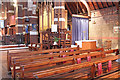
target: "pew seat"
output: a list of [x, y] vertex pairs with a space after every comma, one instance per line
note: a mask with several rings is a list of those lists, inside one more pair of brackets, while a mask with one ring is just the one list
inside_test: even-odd
[[39, 71], [35, 73], [34, 73], [33, 77], [38, 78], [44, 78], [48, 76], [59, 74], [65, 73], [68, 72], [75, 70], [79, 70], [78, 69], [86, 67], [91, 66], [94, 64], [97, 64], [101, 62], [102, 63], [106, 62], [110, 60], [114, 60], [118, 59], [118, 56], [111, 56], [103, 58], [102, 58], [98, 60], [89, 62], [87, 62], [79, 64], [75, 64], [67, 66], [56, 68], [43, 71]]
[[[75, 55], [77, 56], [74, 55], [74, 57], [72, 56], [67, 56], [72, 58], [66, 58], [58, 59], [60, 58], [56, 59], [58, 58], [53, 59], [49, 60], [48, 58], [46, 59], [48, 61], [44, 62], [45, 60], [39, 60], [39, 59], [35, 62], [31, 61], [33, 62], [24, 63], [26, 64], [21, 64], [21, 67], [25, 66], [24, 67], [27, 65], [30, 65], [27, 67], [31, 66], [30, 67], [33, 65], [36, 69], [37, 68], [39, 67], [35, 67], [36, 65], [35, 66], [32, 64], [36, 63], [37, 64], [38, 62], [39, 65], [43, 65], [44, 64], [43, 68], [47, 65], [49, 64], [49, 67], [48, 65], [46, 69], [48, 69], [52, 67], [52, 66], [59, 67], [62, 65], [58, 66], [60, 65], [56, 65], [56, 63], [64, 62], [64, 61], [68, 60], [69, 62], [69, 60], [73, 62], [74, 64], [74, 59], [77, 59], [79, 57], [83, 58], [81, 57], [88, 57], [86, 56], [91, 55], [91, 57], [98, 56], [98, 57], [102, 55], [101, 54], [105, 53], [106, 54], [113, 52], [116, 52], [118, 49], [106, 51], [105, 52], [103, 51], [99, 51], [102, 49], [100, 49], [99, 48], [97, 53], [96, 55], [94, 51], [97, 51], [97, 50], [83, 50], [77, 51], [76, 50], [77, 54], [79, 53], [79, 54], [87, 52], [89, 53], [85, 55]], [[58, 57], [58, 54], [66, 55], [67, 54], [71, 55], [72, 54], [75, 54], [75, 51], [73, 52], [69, 52], [57, 53], [57, 54]], [[26, 59], [30, 60], [31, 59], [26, 56]], [[32, 59], [36, 58], [32, 56], [31, 56]], [[54, 61], [52, 63], [54, 64], [51, 64], [51, 60]], [[18, 63], [20, 61], [18, 57], [17, 60], [18, 58]], [[46, 55], [48, 54], [44, 54], [44, 58], [45, 56]], [[16, 69], [18, 68], [14, 68], [13, 71]], [[24, 61], [24, 56], [22, 60]], [[33, 69], [32, 67], [31, 69], [27, 69], [29, 70]], [[90, 51], [93, 51], [91, 54]], [[53, 57], [54, 56], [50, 56], [48, 57]], [[29, 75], [32, 73], [28, 73]], [[56, 53], [54, 53], [52, 54], [56, 54]], [[48, 55], [50, 55], [49, 53]], [[38, 56], [37, 54], [36, 56]], [[42, 56], [41, 54], [40, 56]], [[18, 71], [19, 73], [19, 70]], [[25, 74], [26, 76], [26, 73]]]
[[[35, 67], [35, 66], [40, 66], [41, 65], [45, 63], [45, 62], [43, 63], [44, 62], [40, 63], [39, 61], [39, 65], [38, 64], [38, 63], [31, 64], [25, 65], [20, 65], [24, 68], [25, 71], [25, 67], [27, 70], [27, 68], [32, 67], [32, 65]], [[61, 59], [57, 59], [59, 60], [56, 59], [56, 61], [53, 59], [52, 58], [54, 64], [54, 62], [58, 61], [56, 62], [61, 62]], [[74, 60], [72, 59], [69, 59], [69, 57], [67, 58], [62, 59], [62, 62], [67, 60], [64, 59], [70, 60]], [[29, 76], [34, 73], [31, 72], [29, 73], [28, 73], [26, 74], [25, 72], [26, 75], [24, 76], [28, 76], [28, 74], [29, 74]], [[95, 59], [91, 60], [91, 61], [95, 61], [100, 59], [102, 58], [99, 58]], [[93, 53], [91, 53], [91, 56], [93, 56], [97, 55], [96, 56], [99, 54], [95, 54], [93, 55]], [[76, 57], [76, 58], [74, 57], [75, 60], [77, 58], [78, 58], [78, 54]], [[48, 63], [50, 64], [50, 62], [48, 61], [46, 62], [49, 62], [45, 64], [49, 64]], [[82, 56], [80, 54], [79, 58], [81, 56], [82, 59]], [[31, 68], [31, 70], [32, 69], [34, 68]], [[56, 66], [55, 64], [54, 66]], [[90, 54], [89, 53], [89, 55], [90, 55]], [[72, 57], [72, 56], [71, 55], [71, 57]], [[85, 56], [84, 55], [84, 57], [85, 57]], [[109, 57], [110, 57], [110, 56], [109, 55]], [[37, 65], [35, 65], [35, 64], [36, 64]], [[26, 66], [27, 66], [28, 67], [26, 67]], [[59, 67], [60, 67], [60, 66], [59, 65]], [[30, 69], [29, 68], [29, 70], [30, 70]], [[24, 66], [24, 67], [23, 67], [23, 66]]]
[[[76, 51], [80, 49], [77, 47], [73, 48], [68, 48], [54, 49], [49, 50], [35, 51], [31, 51], [33, 52], [29, 51], [23, 52], [11, 53], [7, 52], [7, 61], [8, 71], [10, 71], [10, 66], [11, 68], [13, 59], [19, 59], [20, 58], [21, 60], [21, 57], [24, 61], [29, 59], [26, 58], [30, 57], [33, 58], [33, 59], [37, 57], [38, 55], [40, 59], [41, 58], [43, 57], [44, 59], [46, 56], [47, 55], [43, 55], [40, 57], [41, 54], [45, 54], [45, 53], [49, 54], [50, 53], [60, 53], [58, 52], [63, 51], [64, 52], [73, 50]], [[31, 56], [35, 55], [35, 57], [31, 57]], [[48, 58], [50, 55], [52, 54], [48, 55]], [[54, 54], [54, 56], [55, 56], [55, 55]], [[57, 54], [57, 56], [58, 56], [58, 55]], [[25, 58], [25, 59], [24, 60], [24, 58]]]

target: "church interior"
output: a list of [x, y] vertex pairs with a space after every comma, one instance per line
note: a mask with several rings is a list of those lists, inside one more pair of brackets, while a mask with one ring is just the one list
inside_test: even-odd
[[120, 76], [119, 71], [120, 73], [120, 56], [119, 52], [120, 36], [119, 38], [120, 32], [120, 0], [23, 0], [25, 1], [19, 0], [0, 0], [0, 79], [2, 80], [11, 79], [15, 80], [46, 79], [51, 80], [49, 79], [61, 80], [63, 79], [70, 80], [74, 79], [79, 80], [83, 79], [88, 80], [102, 80], [104, 79], [119, 80]]

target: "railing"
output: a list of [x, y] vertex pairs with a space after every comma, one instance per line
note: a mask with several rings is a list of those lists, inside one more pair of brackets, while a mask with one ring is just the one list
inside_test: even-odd
[[6, 36], [2, 36], [2, 40], [0, 40], [1, 44], [3, 45], [7, 45], [20, 44], [24, 44], [25, 39], [24, 36], [25, 35], [20, 34], [22, 35], [12, 35]]

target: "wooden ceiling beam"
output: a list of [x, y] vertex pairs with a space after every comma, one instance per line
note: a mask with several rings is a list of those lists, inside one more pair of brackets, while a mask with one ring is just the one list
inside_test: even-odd
[[91, 10], [95, 10], [95, 9], [91, 1], [92, 0], [88, 0], [88, 4], [89, 4]]
[[70, 9], [72, 14], [74, 14], [74, 11], [70, 4], [72, 2], [69, 2], [67, 3]]
[[108, 8], [108, 6], [105, 0], [101, 0], [104, 6]]
[[77, 11], [77, 6], [75, 2], [73, 2], [70, 4], [74, 7], [73, 8], [77, 14], [78, 13], [80, 12], [78, 9], [78, 12]]
[[113, 2], [117, 9], [118, 12], [119, 10], [119, 1], [117, 0], [114, 1], [116, 2]]
[[113, 6], [115, 6], [114, 2], [111, 2]]
[[119, 2], [116, 2], [117, 11], [119, 11]]
[[95, 11], [96, 9], [94, 3], [92, 2], [94, 9]]
[[100, 6], [98, 7], [102, 9], [103, 7], [104, 9], [103, 5], [100, 0], [96, 0], [99, 1], [96, 3]]
[[80, 7], [81, 7], [82, 12], [85, 13], [85, 8], [82, 4], [81, 2], [78, 2]]
[[86, 0], [80, 0], [86, 8], [88, 13], [88, 16], [91, 16], [91, 12], [90, 5], [89, 6]]
[[107, 0], [108, 6], [112, 7], [113, 5], [111, 0]]
[[104, 9], [104, 5], [101, 1], [101, 3]]
[[116, 2], [113, 2], [116, 7], [120, 6], [119, 5], [119, 1], [117, 0], [114, 1]]
[[70, 8], [72, 11], [73, 14], [75, 12], [75, 8], [74, 10], [72, 6], [71, 8], [71, 2], [68, 3], [70, 4], [68, 4]]
[[96, 0], [92, 0], [94, 5], [96, 9], [99, 9], [98, 4], [97, 5]]
[[83, 13], [82, 9], [79, 4], [79, 2], [77, 2], [78, 10], [79, 8], [81, 15]]
[[72, 13], [66, 1], [65, 4], [71, 16], [72, 16]]
[[77, 0], [74, 0], [76, 5], [77, 6], [79, 7], [77, 7], [79, 12], [82, 13], [82, 11], [79, 6], [78, 4], [80, 3], [75, 1]]

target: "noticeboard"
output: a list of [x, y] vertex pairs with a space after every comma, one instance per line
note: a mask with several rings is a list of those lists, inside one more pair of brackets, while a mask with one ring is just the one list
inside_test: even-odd
[[57, 32], [57, 24], [53, 25], [52, 24], [51, 32]]
[[4, 20], [0, 20], [0, 28], [4, 28]]

